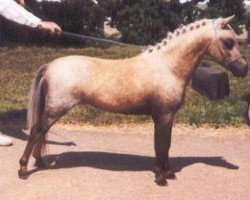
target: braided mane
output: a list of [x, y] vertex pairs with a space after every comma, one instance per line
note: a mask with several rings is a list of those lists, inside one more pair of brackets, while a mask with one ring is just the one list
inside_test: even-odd
[[191, 31], [196, 30], [208, 24], [211, 20], [206, 19], [202, 19], [202, 20], [197, 21], [189, 24], [185, 26], [182, 26], [178, 28], [173, 32], [169, 32], [167, 35], [167, 37], [162, 40], [162, 41], [158, 43], [153, 46], [149, 46], [145, 51], [147, 53], [151, 53], [158, 50], [163, 49], [170, 43], [174, 41], [174, 39], [186, 33]]

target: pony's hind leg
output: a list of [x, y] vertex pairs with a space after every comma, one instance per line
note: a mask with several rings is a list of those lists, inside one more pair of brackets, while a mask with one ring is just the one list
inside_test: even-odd
[[34, 147], [34, 146], [39, 138], [39, 132], [37, 126], [34, 126], [31, 130], [29, 139], [23, 154], [19, 162], [20, 164], [20, 168], [18, 172], [19, 178], [23, 179], [27, 179], [28, 177], [27, 166], [29, 159], [30, 156]]
[[39, 167], [43, 167], [45, 166], [42, 159], [41, 154], [42, 148], [45, 144], [45, 136], [52, 125], [47, 122], [50, 120], [46, 119], [46, 113], [43, 113], [43, 115], [42, 120], [39, 120], [38, 124], [35, 125], [31, 128], [30, 135], [29, 139], [23, 154], [19, 162], [20, 164], [20, 168], [18, 172], [19, 178], [23, 179], [27, 179], [29, 175], [28, 171], [27, 170], [27, 166], [30, 156], [33, 150], [33, 156], [34, 156], [36, 160], [35, 165]]
[[53, 108], [54, 112], [51, 111], [51, 109], [45, 109], [48, 110], [43, 113], [42, 122], [38, 138], [36, 143], [34, 146], [33, 155], [36, 161], [35, 162], [35, 166], [39, 168], [44, 168], [45, 166], [44, 162], [42, 158], [42, 152], [44, 145], [45, 147], [46, 140], [45, 142], [46, 135], [49, 130], [55, 122], [67, 112], [70, 108], [68, 106], [68, 108], [60, 106]]
[[29, 175], [28, 171], [27, 170], [27, 166], [29, 159], [33, 149], [33, 156], [36, 158], [35, 165], [39, 168], [45, 167], [45, 165], [42, 158], [42, 150], [45, 145], [45, 137], [51, 126], [59, 119], [61, 115], [56, 117], [50, 117], [45, 113], [44, 112], [42, 123], [33, 127], [31, 130], [29, 139], [24, 152], [19, 162], [20, 164], [20, 169], [18, 172], [19, 177], [22, 179], [27, 179]]
[[50, 114], [45, 112], [43, 115], [43, 122], [41, 126], [43, 131], [42, 130], [38, 137], [37, 142], [34, 147], [33, 154], [34, 157], [36, 161], [35, 162], [35, 166], [39, 168], [44, 168], [45, 166], [44, 162], [42, 158], [42, 152], [46, 144], [46, 140], [45, 142], [47, 132], [48, 132], [51, 127], [61, 116], [62, 115], [54, 115], [53, 117], [49, 115]]
[[44, 168], [45, 166], [45, 165], [42, 158], [42, 151], [43, 147], [45, 144], [45, 134], [47, 133], [43, 134], [45, 133], [41, 134], [40, 134], [36, 144], [35, 145], [33, 152], [33, 155], [36, 160], [34, 165], [39, 168]]

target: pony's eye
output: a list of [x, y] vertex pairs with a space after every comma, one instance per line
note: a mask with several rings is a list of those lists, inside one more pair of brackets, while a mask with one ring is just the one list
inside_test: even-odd
[[228, 49], [232, 49], [234, 45], [234, 40], [232, 39], [225, 39], [223, 42], [224, 46]]

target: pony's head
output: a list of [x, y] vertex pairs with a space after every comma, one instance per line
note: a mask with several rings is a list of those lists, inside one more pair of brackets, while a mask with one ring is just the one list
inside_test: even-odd
[[207, 49], [207, 53], [219, 63], [228, 70], [231, 71], [234, 76], [239, 77], [244, 77], [247, 75], [248, 71], [248, 63], [244, 55], [242, 54], [235, 36], [236, 36], [235, 32], [232, 29], [229, 24], [234, 17], [235, 16], [230, 16], [232, 17], [224, 18], [220, 18], [212, 21], [212, 26], [214, 35], [212, 41], [209, 45]]

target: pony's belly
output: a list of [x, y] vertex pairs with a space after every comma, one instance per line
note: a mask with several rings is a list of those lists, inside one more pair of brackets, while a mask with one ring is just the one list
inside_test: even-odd
[[142, 106], [140, 107], [141, 106], [137, 107], [131, 108], [125, 110], [121, 110], [116, 113], [131, 115], [149, 115], [151, 114], [151, 110], [150, 106]]
[[151, 110], [150, 106], [146, 103], [148, 102], [142, 102], [134, 104], [134, 103], [126, 103], [120, 104], [122, 103], [117, 104], [104, 102], [94, 102], [92, 101], [87, 103], [99, 109], [106, 111], [113, 112], [113, 113], [137, 115], [149, 115]]
[[109, 109], [108, 110], [104, 109], [102, 109], [110, 112], [121, 114], [132, 115], [149, 115], [151, 114], [150, 110], [152, 110], [148, 107], [136, 107], [136, 108], [120, 109], [115, 110]]

